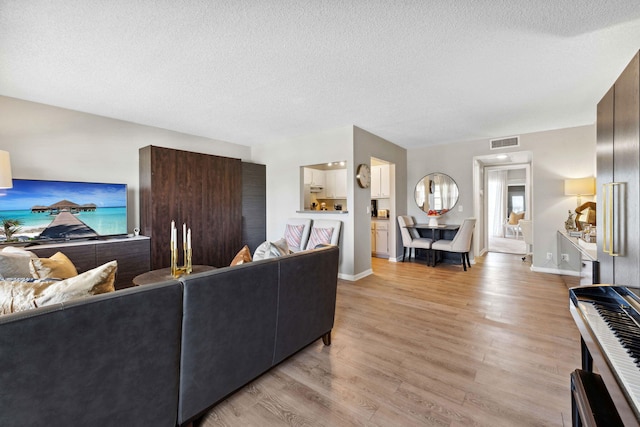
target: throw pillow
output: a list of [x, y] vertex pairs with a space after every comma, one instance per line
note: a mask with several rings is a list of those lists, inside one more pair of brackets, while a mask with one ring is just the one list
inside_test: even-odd
[[278, 257], [280, 256], [287, 255], [290, 253], [286, 240], [283, 238], [275, 242], [266, 241], [259, 246], [254, 253], [253, 258], [254, 261], [259, 260]]
[[112, 261], [103, 265], [68, 279], [57, 281], [50, 279], [27, 281], [22, 280], [0, 281], [0, 314], [6, 314], [63, 302], [75, 299], [108, 292], [113, 292], [117, 265], [117, 261]]
[[312, 228], [310, 236], [308, 246], [307, 244], [307, 249], [313, 249], [317, 246], [321, 244], [330, 244], [333, 233], [334, 227], [330, 227], [328, 228]]
[[242, 264], [247, 263], [252, 261], [250, 250], [248, 246], [249, 245], [245, 245], [236, 255], [233, 259], [230, 265], [231, 266], [239, 265]]
[[61, 252], [58, 252], [49, 258], [31, 258], [31, 262], [30, 267], [32, 276], [37, 279], [54, 278], [65, 279], [77, 276], [78, 274], [77, 270], [69, 258]]
[[300, 248], [302, 236], [303, 231], [305, 226], [303, 225], [297, 225], [287, 224], [285, 232], [285, 239], [287, 242], [289, 248]]
[[5, 278], [31, 277], [30, 266], [30, 261], [32, 256], [36, 257], [32, 252], [17, 248], [9, 247], [5, 247], [0, 253], [0, 275]]
[[0, 315], [9, 314], [15, 312], [38, 308], [34, 301], [33, 293], [37, 287], [46, 286], [52, 283], [55, 280], [49, 279], [42, 280], [30, 278], [13, 278], [15, 279], [0, 280]]
[[512, 211], [509, 217], [508, 223], [510, 224], [508, 225], [517, 225], [520, 219], [524, 219], [525, 213], [526, 212], [517, 213], [516, 215], [516, 213]]

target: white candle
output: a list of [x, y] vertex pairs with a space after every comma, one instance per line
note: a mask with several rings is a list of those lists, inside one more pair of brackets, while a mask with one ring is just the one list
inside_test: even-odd
[[187, 232], [187, 249], [190, 250], [191, 248], [191, 229], [189, 228]]
[[176, 238], [175, 221], [172, 220], [171, 225], [171, 242], [172, 246]]
[[183, 249], [186, 249], [187, 247], [187, 234], [186, 223], [183, 223], [183, 227], [182, 231], [183, 237]]

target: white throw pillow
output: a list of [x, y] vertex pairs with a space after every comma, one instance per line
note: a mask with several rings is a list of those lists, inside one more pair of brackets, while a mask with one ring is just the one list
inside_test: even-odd
[[31, 258], [36, 257], [32, 252], [19, 248], [8, 246], [0, 250], [0, 274], [1, 278], [28, 278], [32, 277], [30, 270], [30, 266]]
[[279, 257], [290, 253], [288, 245], [285, 239], [282, 238], [275, 242], [266, 241], [256, 248], [253, 257], [254, 261], [271, 258]]
[[114, 285], [117, 268], [117, 261], [112, 261], [103, 265], [68, 279], [55, 281], [49, 279], [28, 281], [24, 280], [0, 281], [0, 314], [6, 314], [63, 302], [75, 299], [115, 291]]

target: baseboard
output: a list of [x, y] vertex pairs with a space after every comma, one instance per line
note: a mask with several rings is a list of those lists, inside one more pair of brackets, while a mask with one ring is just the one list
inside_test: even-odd
[[571, 270], [565, 270], [557, 268], [548, 268], [531, 266], [531, 271], [552, 274], [570, 276], [575, 276], [579, 277], [581, 273]]
[[368, 269], [363, 272], [356, 275], [349, 275], [341, 273], [338, 274], [338, 278], [343, 280], [350, 281], [356, 281], [373, 274], [373, 273], [372, 269]]

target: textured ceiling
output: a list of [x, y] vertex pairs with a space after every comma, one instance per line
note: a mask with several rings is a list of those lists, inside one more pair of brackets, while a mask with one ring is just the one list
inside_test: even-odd
[[445, 1], [381, 0], [163, 0], [0, 0], [0, 95], [27, 100], [246, 145], [254, 145], [354, 124], [406, 148], [465, 140], [491, 138], [595, 123], [595, 105], [640, 47], [640, 7], [637, 0], [576, 0], [556, 1], [508, 0]]

